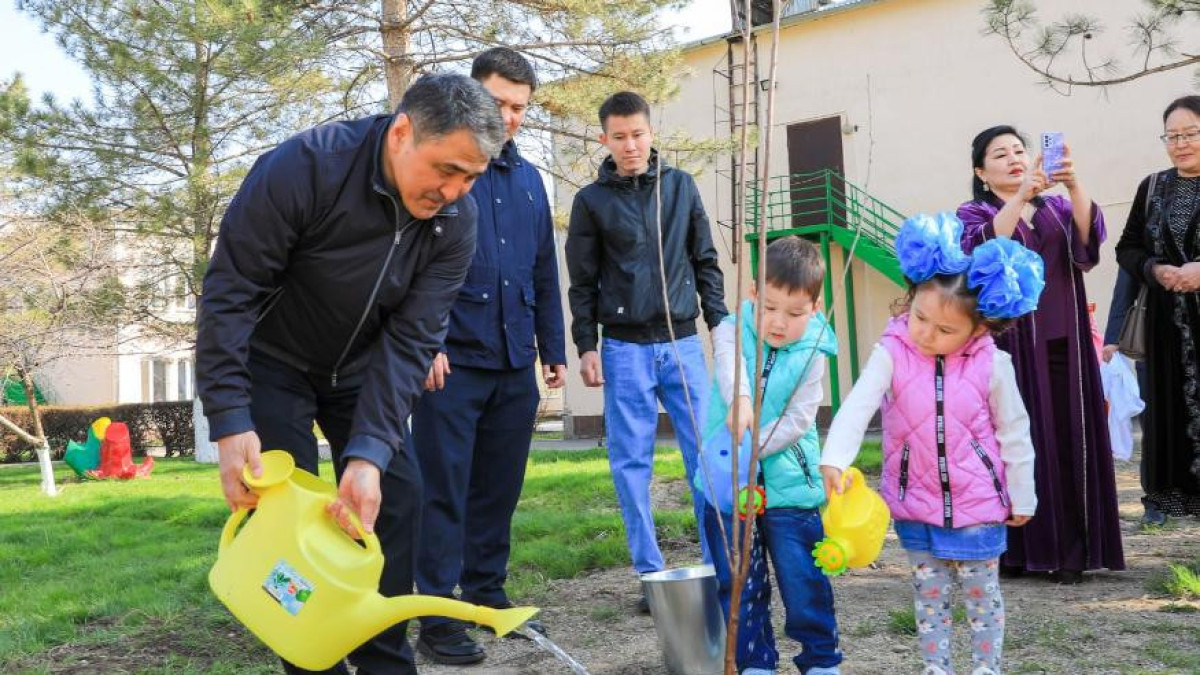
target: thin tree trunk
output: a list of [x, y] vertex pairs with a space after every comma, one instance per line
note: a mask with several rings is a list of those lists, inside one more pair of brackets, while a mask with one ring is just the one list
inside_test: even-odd
[[216, 464], [219, 460], [217, 445], [209, 440], [209, 425], [203, 411], [201, 402], [198, 396], [193, 401], [193, 415], [194, 437], [195, 442], [194, 451], [195, 460], [200, 463]]
[[385, 54], [384, 69], [388, 92], [389, 109], [394, 111], [400, 103], [401, 97], [414, 78], [414, 65], [409, 53], [409, 29], [403, 24], [407, 14], [408, 0], [381, 0], [381, 30], [383, 49]]
[[45, 435], [39, 409], [36, 398], [36, 389], [29, 373], [24, 367], [17, 365], [16, 370], [21, 379], [28, 407], [32, 417], [34, 432], [32, 438], [27, 434], [21, 434], [26, 441], [36, 446], [38, 459], [42, 477], [41, 489], [47, 495], [53, 497], [58, 495], [53, 470], [50, 447]]

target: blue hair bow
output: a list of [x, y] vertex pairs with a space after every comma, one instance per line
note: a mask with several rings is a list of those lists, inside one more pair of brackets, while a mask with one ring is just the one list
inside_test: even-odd
[[991, 319], [1010, 319], [1019, 317], [1036, 309], [1040, 295], [1045, 285], [1043, 261], [1039, 255], [1010, 238], [994, 238], [974, 249], [967, 274], [967, 286], [978, 293], [978, 310], [984, 316]]
[[923, 283], [935, 275], [957, 275], [967, 270], [971, 260], [962, 252], [960, 239], [964, 224], [953, 214], [946, 211], [933, 216], [919, 214], [908, 218], [901, 226], [895, 240], [896, 253], [902, 273], [913, 284]]

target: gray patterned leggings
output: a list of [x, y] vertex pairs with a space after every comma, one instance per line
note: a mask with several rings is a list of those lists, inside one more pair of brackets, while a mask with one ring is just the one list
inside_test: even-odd
[[908, 550], [907, 554], [911, 566], [916, 624], [923, 658], [930, 672], [953, 673], [950, 649], [953, 630], [953, 591], [956, 581], [961, 587], [961, 593], [966, 609], [966, 621], [971, 630], [973, 672], [999, 674], [1005, 623], [1004, 605], [999, 586], [998, 559], [979, 561], [959, 561], [936, 559], [927, 552]]

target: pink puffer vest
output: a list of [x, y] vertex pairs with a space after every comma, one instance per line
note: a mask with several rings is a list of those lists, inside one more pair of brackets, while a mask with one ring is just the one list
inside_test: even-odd
[[946, 470], [942, 475], [937, 442], [936, 359], [922, 355], [909, 338], [907, 314], [892, 320], [880, 341], [893, 361], [892, 386], [882, 405], [884, 464], [880, 491], [896, 520], [916, 521], [941, 526], [959, 527], [1002, 522], [1008, 518], [1010, 504], [989, 404], [989, 390], [995, 347], [990, 334], [972, 340], [956, 353], [941, 357], [943, 363]]

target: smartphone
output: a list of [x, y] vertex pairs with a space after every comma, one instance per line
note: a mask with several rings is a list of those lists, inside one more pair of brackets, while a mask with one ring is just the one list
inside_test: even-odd
[[1064, 155], [1064, 136], [1062, 132], [1044, 132], [1041, 136], [1041, 152], [1043, 160], [1043, 169], [1048, 179], [1051, 178], [1053, 173], [1062, 168], [1062, 162]]

